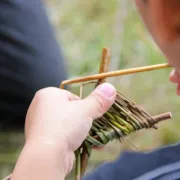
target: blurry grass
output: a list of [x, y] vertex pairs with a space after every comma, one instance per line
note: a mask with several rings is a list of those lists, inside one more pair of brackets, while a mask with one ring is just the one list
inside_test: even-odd
[[18, 131], [14, 132], [0, 133], [0, 145], [1, 143], [0, 150], [0, 179], [6, 176], [10, 173], [11, 173], [14, 167], [16, 161], [23, 146], [24, 140], [24, 136], [22, 132], [16, 132]]
[[[94, 0], [90, 1], [76, 0], [67, 1], [65, 0], [52, 0], [47, 2], [47, 8], [50, 19], [56, 31], [56, 36], [61, 45], [66, 58], [66, 63], [69, 74], [69, 78], [93, 74], [98, 72], [101, 55], [101, 49], [104, 47], [110, 47], [114, 46], [113, 38], [115, 39], [113, 31], [115, 26], [116, 13], [118, 0], [106, 1], [100, 0], [98, 1]], [[180, 120], [179, 99], [175, 94], [175, 86], [168, 82], [168, 78], [169, 70], [161, 70], [157, 71], [142, 73], [134, 75], [130, 75], [108, 79], [120, 92], [131, 98], [144, 107], [153, 115], [159, 114], [167, 111], [171, 111], [173, 115], [173, 119], [166, 122], [163, 122], [158, 125], [159, 129], [158, 131], [153, 130], [143, 131], [130, 135], [124, 143], [114, 142], [110, 143], [102, 152], [94, 151], [89, 163], [89, 170], [91, 170], [103, 162], [114, 159], [123, 151], [127, 149], [136, 150], [131, 143], [138, 147], [140, 150], [147, 151], [152, 150], [165, 145], [178, 142], [180, 139]], [[113, 57], [118, 59], [118, 63], [115, 70], [153, 64], [161, 63], [165, 62], [165, 59], [153, 42], [142, 23], [134, 5], [131, 1], [128, 1], [127, 17], [123, 25], [124, 33], [121, 41], [114, 45], [122, 45], [120, 51], [120, 57]], [[24, 139], [23, 133], [0, 133], [0, 179], [12, 171], [17, 158], [23, 145]], [[76, 94], [79, 94], [79, 84], [69, 86], [70, 90]], [[85, 96], [89, 94], [94, 87], [91, 85], [84, 88]], [[72, 173], [69, 178], [72, 179]]]

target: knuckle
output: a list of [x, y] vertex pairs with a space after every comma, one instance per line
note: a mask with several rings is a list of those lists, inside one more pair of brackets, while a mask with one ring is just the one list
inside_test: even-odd
[[35, 99], [37, 99], [41, 101], [42, 100], [49, 97], [50, 96], [55, 95], [58, 91], [58, 89], [53, 87], [49, 87], [51, 88], [45, 88], [37, 91], [35, 95]]
[[35, 95], [35, 99], [39, 99], [38, 100], [45, 96], [45, 89], [40, 89], [42, 90], [38, 90]]

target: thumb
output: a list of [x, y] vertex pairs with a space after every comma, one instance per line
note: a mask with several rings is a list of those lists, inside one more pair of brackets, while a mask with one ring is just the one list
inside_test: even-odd
[[82, 104], [81, 104], [84, 111], [83, 110], [85, 116], [94, 119], [101, 117], [105, 112], [107, 112], [110, 107], [111, 107], [115, 100], [116, 96], [116, 91], [114, 87], [111, 84], [105, 83], [97, 87], [88, 97], [83, 100], [82, 99]]

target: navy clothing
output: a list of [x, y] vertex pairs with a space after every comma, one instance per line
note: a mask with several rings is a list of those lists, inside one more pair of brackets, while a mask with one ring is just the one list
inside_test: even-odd
[[101, 166], [98, 168], [92, 173], [86, 175], [83, 180], [179, 180], [180, 178], [180, 144], [175, 144], [177, 145], [173, 145], [162, 148], [149, 153], [126, 152], [121, 155], [118, 159], [111, 163], [106, 163]]
[[25, 116], [29, 105], [36, 91], [45, 87], [53, 86], [56, 87], [60, 87], [61, 81], [65, 79], [65, 73], [62, 54], [58, 45], [55, 39], [54, 34], [49, 22], [41, 0], [1, 0], [0, 3], [0, 130], [5, 130], [10, 126], [24, 127]]

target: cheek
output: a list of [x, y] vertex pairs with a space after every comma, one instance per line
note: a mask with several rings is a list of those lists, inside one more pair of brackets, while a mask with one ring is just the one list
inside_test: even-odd
[[151, 17], [149, 15], [149, 6], [147, 1], [145, 0], [136, 0], [135, 2], [141, 17], [145, 25], [151, 34], [151, 25], [150, 21]]

